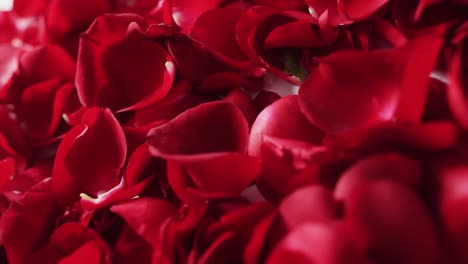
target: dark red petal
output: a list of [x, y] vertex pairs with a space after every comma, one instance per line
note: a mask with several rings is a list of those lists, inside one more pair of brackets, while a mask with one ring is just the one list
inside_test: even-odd
[[[27, 84], [31, 84], [42, 81], [48, 80], [54, 78], [61, 78], [64, 80], [68, 80], [73, 81], [75, 74], [75, 62], [69, 54], [58, 45], [47, 45], [45, 46], [35, 48], [28, 52], [23, 54], [20, 58], [20, 75], [19, 77], [21, 81]], [[49, 65], [49, 67], [44, 67], [44, 65]]]
[[127, 148], [124, 133], [118, 122], [108, 109], [105, 110], [96, 108], [91, 108], [85, 113], [83, 119], [83, 124], [74, 128], [66, 134], [57, 151], [53, 175], [54, 191], [59, 194], [64, 196], [63, 199], [74, 199], [78, 193], [83, 192], [96, 197], [100, 194], [116, 186], [119, 182], [118, 177], [126, 157]]
[[277, 27], [271, 31], [265, 40], [264, 46], [267, 48], [294, 47], [295, 48], [315, 48], [330, 45], [336, 40], [337, 35], [337, 31], [330, 29], [321, 29], [318, 24], [311, 23], [311, 21], [305, 20], [297, 20], [297, 21], [286, 23]]
[[405, 186], [395, 182], [382, 180], [363, 184], [353, 191], [345, 204], [345, 224], [352, 240], [360, 247], [368, 252], [375, 262], [408, 263], [438, 263], [440, 252], [435, 226], [430, 217], [429, 213], [419, 198]]
[[134, 199], [112, 206], [110, 210], [119, 215], [129, 224], [136, 233], [144, 238], [148, 243], [152, 244], [160, 239], [160, 228], [165, 220], [176, 215], [176, 210], [174, 206], [168, 202], [163, 200], [152, 198], [137, 198], [139, 199]]
[[251, 79], [247, 78], [243, 75], [235, 72], [220, 72], [212, 74], [206, 77], [203, 81], [196, 89], [201, 92], [206, 93], [211, 93], [221, 91], [229, 90], [229, 89], [242, 87], [243, 89], [256, 91], [261, 89], [261, 82], [257, 79]]
[[250, 98], [245, 92], [238, 88], [232, 90], [225, 96], [223, 100], [230, 102], [239, 107], [240, 111], [241, 110], [245, 117], [249, 125], [249, 127], [252, 126], [252, 125], [255, 120], [257, 116], [257, 112], [255, 106]]
[[95, 264], [110, 263], [110, 260], [106, 261], [104, 255], [100, 246], [97, 242], [90, 241], [79, 248], [74, 252], [70, 255], [62, 259], [58, 264], [79, 264], [83, 262], [83, 259], [86, 259], [86, 262], [90, 264]]
[[266, 252], [270, 249], [268, 248], [267, 244], [268, 235], [273, 225], [275, 219], [277, 219], [277, 213], [271, 213], [259, 222], [256, 226], [249, 241], [248, 242], [244, 251], [243, 259], [246, 264], [253, 264], [260, 263], [264, 260]]
[[179, 161], [190, 175], [193, 182], [202, 192], [214, 193], [216, 192], [230, 194], [240, 194], [246, 187], [250, 185], [259, 174], [261, 169], [260, 166], [260, 160], [254, 157], [246, 156], [245, 154], [235, 153], [228, 153], [230, 154], [208, 156], [200, 158], [187, 159], [183, 161]]
[[375, 149], [388, 148], [389, 146], [408, 149], [410, 147], [421, 150], [435, 150], [448, 149], [452, 147], [456, 144], [460, 134], [455, 124], [449, 121], [439, 121], [435, 122], [429, 122], [418, 125], [405, 125], [391, 122], [379, 124], [375, 126], [368, 128], [356, 130], [333, 137], [325, 138], [325, 144], [336, 148], [349, 150], [354, 149], [368, 150]]
[[348, 263], [361, 264], [370, 263], [364, 255], [364, 252], [360, 252], [351, 242], [347, 240], [338, 224], [330, 223], [326, 224], [320, 223], [305, 223], [292, 230], [273, 250], [265, 263], [272, 264], [278, 264], [288, 262], [302, 264], [310, 263], [325, 264], [343, 264]]
[[275, 102], [281, 98], [277, 93], [269, 91], [261, 90], [257, 96], [255, 97], [254, 102], [257, 108], [257, 110], [259, 113], [261, 112], [267, 107]]
[[61, 211], [50, 191], [50, 178], [34, 186], [31, 190], [26, 193], [17, 201], [13, 201], [9, 208], [3, 213], [0, 219], [0, 239], [8, 257], [8, 263], [15, 264], [19, 264], [24, 263], [25, 258], [37, 248], [45, 244], [52, 232], [55, 226], [55, 220], [59, 215]]
[[200, 154], [214, 153], [219, 152], [237, 152], [244, 153], [247, 151], [248, 131], [248, 125], [241, 111], [235, 105], [225, 102], [213, 102], [203, 104], [188, 110], [179, 115], [168, 123], [152, 129], [148, 134], [150, 149], [153, 155], [164, 157], [189, 156]]
[[437, 1], [438, 3], [430, 5], [426, 5], [425, 1], [413, 0], [397, 0], [392, 2], [392, 10], [391, 15], [396, 24], [403, 30], [407, 32], [412, 33], [425, 28], [429, 28], [438, 24], [443, 24], [447, 22], [451, 23], [452, 22], [462, 18], [466, 12], [466, 8], [455, 3], [457, 1]]
[[47, 12], [46, 21], [49, 33], [54, 40], [59, 40], [69, 34], [77, 33], [89, 27], [89, 25], [93, 22], [95, 18], [102, 14], [109, 12], [110, 8], [109, 2], [104, 0], [94, 1], [89, 0], [83, 1], [75, 1], [53, 0], [50, 4]]
[[[175, 67], [172, 59], [158, 43], [145, 39], [135, 39], [125, 38], [129, 24], [133, 22], [144, 25], [146, 22], [141, 17], [132, 15], [104, 15], [96, 20], [86, 33], [81, 35], [80, 48], [78, 56], [78, 65], [76, 85], [80, 101], [85, 107], [96, 106], [108, 107], [121, 111], [132, 110], [144, 107], [166, 96], [172, 85], [175, 73]], [[93, 70], [90, 70], [89, 65], [93, 65]]]
[[252, 1], [259, 5], [271, 6], [277, 8], [284, 9], [288, 9], [303, 10], [306, 6], [304, 0], [254, 0]]
[[[315, 168], [315, 165], [320, 163], [330, 158], [330, 153], [326, 147], [314, 145], [301, 141], [265, 136], [260, 155], [262, 162], [262, 174], [257, 179], [256, 183], [259, 189], [266, 198], [274, 202], [278, 202], [282, 198], [296, 188], [308, 184], [318, 183], [320, 179], [316, 169], [311, 169], [309, 172], [309, 168]], [[308, 171], [307, 176], [307, 181], [303, 181], [295, 178], [302, 171]]]
[[[260, 6], [256, 6], [251, 8], [242, 15], [236, 26], [236, 36], [239, 46], [249, 58], [259, 65], [270, 71], [281, 78], [291, 83], [296, 84], [302, 83], [300, 76], [304, 70], [298, 61], [300, 58], [300, 50], [294, 49], [267, 49], [264, 44], [265, 40], [272, 30], [282, 25], [296, 21], [303, 21], [312, 25], [316, 20], [303, 12], [295, 11], [282, 11], [277, 9]], [[283, 41], [283, 37], [279, 40], [274, 40], [279, 43]], [[285, 39], [289, 38], [286, 35]]]
[[181, 35], [168, 40], [168, 50], [174, 59], [177, 66], [177, 69], [183, 78], [191, 83], [200, 84], [210, 75], [221, 72], [229, 72], [233, 70], [232, 68], [228, 66], [218, 58], [208, 49], [193, 41], [184, 35]]
[[392, 180], [402, 184], [411, 189], [417, 189], [421, 180], [422, 172], [421, 164], [417, 161], [401, 154], [397, 153], [387, 153], [383, 154], [379, 154], [360, 160], [344, 172], [341, 176], [335, 187], [334, 196], [336, 200], [346, 200], [353, 190], [368, 181], [383, 180]]
[[[199, 259], [200, 263], [206, 260], [218, 263], [228, 263], [226, 262], [238, 263], [242, 263], [242, 254], [246, 245], [246, 240], [250, 238], [258, 222], [271, 212], [273, 208], [269, 203], [256, 203], [231, 210], [225, 214], [216, 222], [208, 226], [204, 233], [200, 233], [199, 239], [201, 243], [200, 248], [207, 244], [208, 248], [204, 250]], [[222, 243], [214, 244], [213, 239], [222, 240]]]
[[53, 109], [55, 101], [56, 94], [62, 86], [60, 79], [51, 79], [51, 80], [38, 83], [27, 88], [22, 94], [20, 103], [17, 111], [21, 120], [25, 122], [26, 126], [26, 130], [29, 136], [34, 139], [43, 139], [46, 137], [51, 137], [57, 127], [61, 117], [61, 109], [57, 109], [59, 112], [55, 114]]
[[207, 11], [200, 16], [196, 21], [191, 30], [189, 36], [193, 39], [212, 51], [224, 61], [230, 65], [241, 67], [249, 62], [248, 58], [245, 54], [239, 47], [236, 41], [235, 32], [235, 25], [245, 10], [234, 8], [218, 8]]
[[347, 17], [353, 20], [362, 20], [367, 18], [373, 15], [389, 1], [387, 0], [381, 0], [369, 2], [364, 0], [338, 0], [338, 5], [342, 13]]
[[468, 34], [466, 28], [468, 28], [468, 23], [465, 23], [463, 27], [465, 28], [465, 33], [461, 28], [459, 35], [460, 40], [457, 44], [452, 59], [450, 60], [449, 79], [449, 85], [447, 91], [447, 96], [449, 101], [449, 105], [452, 111], [454, 116], [463, 128], [468, 129], [468, 119], [466, 114], [468, 111], [467, 97], [468, 87], [468, 79], [466, 75], [466, 72], [468, 68]]
[[439, 199], [439, 212], [449, 239], [453, 243], [456, 250], [461, 254], [465, 261], [468, 260], [468, 241], [467, 237], [468, 231], [468, 215], [464, 209], [468, 204], [468, 197], [465, 190], [468, 183], [468, 168], [465, 161], [458, 158], [450, 157], [444, 157], [436, 162], [434, 168], [436, 173], [440, 192]]
[[311, 143], [312, 144], [321, 142], [323, 134], [320, 130], [309, 122], [300, 111], [298, 103], [298, 97], [294, 95], [284, 97], [270, 105], [259, 114], [252, 127], [249, 140], [249, 154], [255, 156], [259, 156], [261, 146], [263, 143], [265, 136], [288, 139], [298, 140]]
[[309, 12], [313, 17], [317, 19], [322, 20], [325, 25], [337, 26], [349, 24], [353, 22], [342, 14], [338, 7], [338, 0], [305, 0], [309, 7]]
[[416, 38], [408, 42], [398, 50], [397, 59], [402, 64], [402, 75], [400, 78], [400, 97], [395, 115], [398, 120], [403, 122], [414, 123], [420, 122], [423, 115], [426, 104], [429, 89], [430, 75], [434, 70], [445, 39], [445, 27], [442, 26], [433, 33], [427, 36]]
[[141, 178], [147, 175], [147, 170], [153, 167], [150, 165], [153, 157], [149, 151], [149, 148], [147, 144], [143, 144], [136, 148], [131, 156], [128, 162], [125, 175], [126, 181], [127, 186], [134, 186], [145, 178]]
[[35, 251], [30, 255], [28, 257], [25, 263], [32, 263], [43, 264], [58, 263], [63, 257], [63, 255], [58, 252], [56, 248], [48, 244], [46, 244], [46, 245], [40, 248]]
[[97, 232], [84, 226], [79, 223], [73, 222], [69, 222], [64, 224], [57, 228], [49, 239], [49, 244], [54, 246], [60, 253], [67, 255], [71, 254], [90, 241], [94, 241], [99, 244], [102, 249], [109, 251], [110, 249], [105, 242], [100, 236]]
[[408, 40], [404, 33], [399, 30], [397, 26], [394, 25], [389, 21], [382, 19], [376, 18], [375, 21], [375, 29], [377, 34], [380, 34], [383, 39], [389, 43], [394, 47], [400, 47], [404, 45]]
[[181, 27], [184, 32], [189, 32], [192, 27], [199, 16], [208, 10], [213, 9], [220, 5], [224, 0], [208, 0], [200, 2], [196, 2], [189, 0], [173, 0], [172, 5], [172, 15], [175, 23], [180, 27]]
[[24, 155], [28, 155], [29, 151], [30, 151], [29, 146], [22, 128], [20, 126], [17, 116], [11, 108], [10, 106], [0, 105], [0, 155], [2, 156], [6, 154], [10, 156], [17, 157]]

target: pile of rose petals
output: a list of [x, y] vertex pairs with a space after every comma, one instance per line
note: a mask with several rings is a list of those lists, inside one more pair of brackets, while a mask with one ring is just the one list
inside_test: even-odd
[[19, 264], [193, 263], [344, 264], [468, 264], [468, 4], [467, 0], [39, 0], [0, 0], [7, 3], [0, 15], [0, 263]]

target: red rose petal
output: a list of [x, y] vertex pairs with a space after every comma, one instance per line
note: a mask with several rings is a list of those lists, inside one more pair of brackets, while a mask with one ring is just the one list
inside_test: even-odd
[[96, 108], [91, 108], [85, 113], [83, 119], [83, 124], [76, 127], [68, 132], [65, 136], [58, 149], [54, 165], [53, 178], [54, 191], [66, 200], [75, 198], [80, 192], [84, 192], [95, 197], [104, 192], [112, 188], [118, 184], [118, 177], [125, 160], [127, 148], [124, 134], [118, 122], [108, 109], [104, 110]]
[[[171, 120], [183, 112], [200, 104], [213, 100], [214, 98], [197, 94], [194, 93], [190, 84], [185, 81], [178, 81], [171, 89], [168, 95], [160, 101], [157, 102], [149, 106], [136, 111], [133, 120], [135, 127], [140, 130], [142, 126], [146, 127], [151, 125], [150, 123], [160, 122], [161, 123]], [[155, 125], [151, 126], [155, 128]]]
[[[143, 25], [147, 22], [140, 17], [131, 15], [104, 15], [97, 19], [93, 24], [81, 37], [78, 59], [77, 81], [76, 82], [78, 94], [81, 103], [86, 107], [95, 106], [109, 107], [114, 110], [123, 111], [133, 110], [144, 107], [163, 98], [169, 91], [172, 85], [175, 73], [175, 68], [172, 59], [158, 43], [144, 39], [131, 39], [125, 38], [129, 24], [133, 21]], [[94, 65], [92, 71], [87, 65]]]
[[297, 226], [309, 222], [328, 222], [334, 220], [338, 215], [338, 205], [334, 202], [331, 190], [322, 186], [308, 186], [299, 189], [286, 196], [281, 202], [278, 209], [288, 230], [293, 229]]
[[373, 127], [347, 132], [334, 137], [325, 138], [325, 144], [332, 148], [336, 148], [348, 150], [357, 149], [366, 150], [387, 148], [390, 146], [393, 148], [406, 148], [411, 147], [415, 150], [439, 150], [448, 149], [454, 146], [458, 140], [460, 134], [455, 124], [449, 121], [439, 121], [435, 122], [429, 122], [418, 125], [406, 125], [390, 122], [382, 123]]
[[[460, 39], [456, 45], [455, 51], [450, 62], [449, 76], [449, 85], [447, 91], [447, 95], [450, 108], [452, 111], [454, 116], [463, 128], [468, 129], [468, 120], [466, 114], [468, 111], [467, 97], [468, 85], [468, 80], [466, 73], [468, 67], [467, 63], [468, 59], [468, 34], [466, 28], [468, 28], [468, 24], [465, 23], [460, 29], [459, 36], [458, 38]], [[466, 31], [462, 31], [464, 27]]]
[[[262, 220], [273, 209], [269, 203], [255, 203], [229, 211], [225, 214], [216, 222], [209, 226], [204, 233], [201, 233], [199, 239], [209, 246], [197, 260], [201, 263], [204, 261], [220, 263], [226, 263], [230, 262], [235, 263], [242, 263], [242, 253], [246, 245], [245, 241], [250, 238], [258, 222]], [[213, 239], [215, 239], [223, 243], [214, 244]]]
[[261, 112], [267, 107], [275, 102], [281, 98], [277, 93], [269, 91], [261, 90], [257, 96], [255, 97], [254, 102], [257, 108], [257, 112]]
[[86, 263], [93, 264], [110, 263], [110, 260], [106, 261], [103, 254], [102, 250], [100, 246], [97, 242], [92, 241], [85, 244], [78, 249], [72, 254], [62, 259], [58, 264], [77, 264], [82, 263], [83, 259], [86, 259]]
[[34, 1], [32, 4], [30, 1], [24, 0], [17, 0], [13, 1], [14, 5], [13, 6], [13, 10], [21, 16], [32, 16], [37, 15], [43, 13], [49, 4], [50, 0], [42, 0]]
[[180, 161], [181, 163], [190, 175], [194, 183], [201, 191], [208, 192], [216, 192], [232, 194], [240, 194], [246, 187], [252, 183], [256, 176], [258, 176], [260, 172], [260, 162], [257, 158], [246, 156], [245, 154], [235, 153], [230, 153], [230, 154], [207, 156], [199, 159], [194, 158], [191, 160]]
[[208, 10], [213, 9], [220, 5], [224, 1], [220, 0], [209, 0], [201, 2], [196, 2], [189, 0], [173, 0], [172, 5], [172, 14], [174, 21], [177, 25], [181, 27], [184, 32], [189, 32], [192, 27], [199, 16]]
[[223, 152], [234, 152], [245, 153], [247, 149], [248, 133], [248, 125], [241, 111], [235, 105], [225, 102], [213, 102], [203, 104], [188, 110], [184, 112], [166, 124], [155, 128], [148, 133], [149, 139], [150, 149], [153, 155], [168, 157], [187, 156], [210, 153]]
[[180, 163], [189, 173], [194, 184], [203, 191], [212, 192], [240, 193], [258, 174], [260, 169], [258, 159], [246, 155], [248, 135], [248, 125], [241, 111], [232, 104], [224, 102], [214, 102], [200, 105], [185, 112], [166, 124], [155, 128], [149, 132], [148, 137], [151, 153], [156, 156]]
[[244, 10], [236, 8], [218, 8], [204, 12], [201, 16], [199, 16], [190, 32], [189, 36], [214, 52], [217, 56], [230, 65], [234, 67], [244, 67], [249, 63], [249, 59], [239, 47], [236, 41], [235, 32], [235, 27], [236, 23], [244, 12]]
[[174, 59], [177, 66], [177, 69], [183, 78], [184, 79], [192, 83], [199, 84], [203, 82], [207, 77], [213, 74], [223, 72], [231, 72], [233, 69], [227, 65], [208, 49], [195, 42], [183, 35], [180, 35], [168, 41], [168, 50]]
[[5, 87], [11, 79], [13, 75], [18, 69], [19, 63], [18, 65], [18, 60], [20, 52], [20, 49], [13, 47], [9, 45], [0, 44], [0, 55], [1, 53], [0, 60], [0, 98], [5, 100], [6, 93], [5, 95], [7, 89], [3, 87]]
[[440, 252], [435, 226], [421, 200], [408, 189], [400, 184], [389, 181], [377, 181], [362, 184], [359, 188], [355, 189], [345, 204], [345, 223], [353, 241], [363, 249], [368, 251], [373, 260], [377, 262], [406, 263], [438, 263]]
[[91, 241], [97, 242], [102, 251], [108, 251], [105, 253], [110, 254], [110, 249], [104, 240], [100, 236], [97, 232], [84, 226], [79, 223], [72, 222], [68, 222], [58, 227], [52, 235], [49, 240], [49, 244], [54, 246], [57, 250], [63, 254], [68, 255], [72, 254], [81, 247]]
[[163, 200], [152, 198], [138, 198], [115, 205], [111, 207], [111, 211], [121, 216], [132, 228], [136, 233], [144, 238], [148, 243], [152, 244], [160, 239], [160, 228], [164, 221], [168, 218], [176, 215], [176, 210], [174, 206], [168, 202]]
[[353, 190], [368, 181], [383, 180], [392, 180], [402, 184], [409, 188], [417, 189], [418, 186], [421, 180], [422, 172], [421, 164], [415, 160], [398, 153], [387, 153], [383, 154], [379, 154], [360, 160], [344, 172], [341, 176], [335, 187], [334, 195], [336, 200], [346, 200]]
[[436, 173], [440, 192], [439, 199], [439, 212], [449, 239], [454, 245], [459, 254], [461, 254], [465, 261], [468, 260], [468, 253], [467, 255], [468, 243], [467, 237], [468, 231], [468, 215], [464, 209], [468, 203], [468, 196], [466, 191], [466, 187], [468, 183], [468, 168], [465, 161], [458, 158], [448, 157], [451, 159], [441, 159], [434, 165]]
[[27, 88], [22, 94], [18, 112], [19, 116], [26, 124], [27, 131], [29, 136], [34, 139], [43, 139], [47, 137], [51, 137], [56, 129], [61, 118], [62, 110], [58, 104], [54, 110], [55, 97], [59, 90], [63, 88], [61, 81], [58, 79], [51, 79], [51, 80], [35, 84]]
[[320, 130], [309, 122], [300, 111], [298, 103], [298, 97], [294, 95], [284, 97], [267, 107], [259, 114], [252, 127], [249, 140], [249, 155], [258, 156], [265, 136], [287, 139], [293, 139], [311, 143], [312, 144], [321, 142], [323, 134]]
[[318, 24], [311, 23], [311, 21], [305, 20], [300, 20], [288, 23], [279, 26], [272, 30], [266, 39], [264, 44], [266, 48], [292, 47], [299, 48], [313, 48], [331, 45], [336, 39], [337, 35], [337, 31], [333, 30], [321, 29]]
[[[429, 84], [429, 75], [433, 68], [441, 47], [442, 39], [436, 36], [430, 36], [411, 41], [400, 49], [366, 52], [358, 52], [354, 51], [338, 52], [320, 60], [319, 68], [312, 72], [299, 91], [299, 100], [301, 108], [308, 119], [323, 129], [330, 132], [340, 132], [357, 128], [364, 127], [395, 118], [404, 122], [419, 122], [423, 115]], [[422, 60], [424, 67], [414, 67], [413, 64], [420, 64]]]
[[19, 122], [15, 113], [9, 107], [4, 105], [0, 105], [0, 156], [7, 154], [14, 157], [19, 157], [23, 155], [27, 156], [30, 151], [29, 146]]
[[[59, 45], [48, 45], [35, 48], [28, 52], [23, 54], [20, 58], [20, 75], [21, 81], [30, 84], [59, 77], [65, 80], [73, 81], [75, 76], [75, 62]], [[44, 67], [44, 65], [49, 65], [49, 67]]]
[[240, 89], [239, 88], [231, 90], [228, 94], [227, 94], [223, 100], [230, 102], [239, 107], [240, 111], [241, 110], [245, 117], [249, 125], [249, 127], [252, 125], [255, 120], [257, 116], [257, 112], [255, 106], [249, 96], [244, 92]]
[[8, 263], [15, 264], [19, 264], [24, 263], [25, 258], [37, 248], [46, 243], [55, 226], [55, 219], [61, 212], [55, 200], [50, 191], [50, 180], [46, 180], [34, 186], [17, 201], [13, 201], [9, 208], [5, 210], [0, 219], [0, 240], [5, 248], [8, 259]]
[[353, 21], [345, 17], [345, 15], [339, 10], [338, 5], [338, 0], [305, 0], [309, 7], [309, 12], [314, 18], [325, 21], [324, 23], [333, 26], [337, 26], [351, 24]]
[[306, 6], [304, 0], [253, 0], [256, 4], [261, 5], [270, 6], [281, 9], [288, 9], [303, 10]]
[[362, 20], [367, 18], [371, 16], [377, 12], [377, 11], [390, 1], [386, 0], [381, 0], [369, 2], [364, 0], [338, 0], [338, 6], [345, 16], [353, 20]]
[[56, 40], [60, 40], [68, 34], [76, 34], [84, 30], [93, 22], [96, 17], [102, 14], [110, 12], [110, 5], [108, 1], [102, 0], [95, 1], [93, 0], [80, 1], [58, 0], [52, 0], [48, 8], [46, 19], [49, 34]]
[[211, 93], [215, 92], [228, 90], [233, 88], [237, 88], [241, 87], [247, 90], [251, 90], [256, 91], [261, 89], [261, 84], [258, 79], [250, 79], [238, 73], [234, 72], [219, 72], [213, 74], [206, 77], [203, 81], [196, 89], [201, 92], [206, 93]]
[[342, 264], [347, 263], [360, 264], [370, 263], [364, 256], [363, 252], [359, 252], [357, 248], [346, 239], [341, 230], [336, 224], [332, 224], [306, 223], [296, 228], [287, 235], [273, 250], [265, 263], [272, 264], [289, 262], [301, 264], [303, 263], [332, 264]]

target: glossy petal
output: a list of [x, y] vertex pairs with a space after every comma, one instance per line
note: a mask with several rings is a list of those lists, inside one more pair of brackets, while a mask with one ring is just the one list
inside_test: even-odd
[[117, 185], [120, 172], [125, 160], [127, 148], [124, 134], [118, 122], [108, 109], [105, 110], [96, 108], [92, 108], [87, 111], [83, 118], [83, 123], [69, 131], [65, 136], [59, 147], [57, 152], [53, 174], [53, 180], [54, 192], [58, 194], [63, 200], [76, 199], [76, 195], [82, 192], [86, 193], [95, 197]]
[[[135, 15], [105, 15], [98, 18], [93, 24], [81, 37], [78, 58], [76, 85], [80, 102], [86, 107], [97, 106], [108, 107], [115, 111], [125, 111], [139, 109], [159, 100], [166, 96], [172, 85], [175, 73], [175, 66], [172, 59], [158, 43], [145, 39], [133, 39], [125, 38], [129, 24], [135, 22], [144, 26], [146, 22], [143, 18]], [[93, 64], [93, 71], [88, 67]]]
[[[422, 117], [426, 100], [429, 82], [429, 75], [433, 68], [441, 47], [441, 38], [429, 36], [411, 41], [406, 45], [398, 49], [367, 52], [358, 52], [354, 51], [338, 52], [319, 60], [319, 66], [309, 77], [301, 87], [299, 93], [299, 100], [302, 111], [310, 121], [329, 132], [341, 132], [371, 125], [396, 118], [406, 122], [419, 122]], [[417, 68], [412, 65], [424, 62], [424, 67]]]
[[260, 169], [258, 159], [246, 156], [248, 135], [248, 125], [241, 111], [235, 105], [225, 102], [214, 102], [200, 105], [185, 112], [166, 124], [155, 128], [148, 133], [148, 140], [150, 150], [153, 155], [177, 162], [186, 169], [194, 184], [203, 191], [212, 192], [240, 193], [258, 174]]
[[183, 31], [188, 32], [192, 27], [199, 16], [208, 10], [213, 9], [220, 5], [224, 1], [220, 0], [209, 0], [201, 2], [196, 2], [189, 0], [174, 0], [172, 4], [172, 14], [174, 21], [178, 26], [182, 28]]
[[321, 131], [307, 120], [301, 112], [299, 108], [297, 96], [285, 96], [267, 107], [259, 114], [252, 127], [249, 140], [249, 155], [258, 156], [265, 136], [287, 139], [299, 140], [313, 144], [321, 141], [323, 135]]

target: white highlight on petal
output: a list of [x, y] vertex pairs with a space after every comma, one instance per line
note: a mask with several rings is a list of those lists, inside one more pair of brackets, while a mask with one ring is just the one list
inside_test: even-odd
[[11, 41], [11, 45], [14, 47], [18, 48], [22, 46], [23, 45], [23, 41], [21, 39], [17, 38], [13, 38]]
[[14, 0], [0, 0], [0, 11], [5, 12], [11, 11], [13, 8], [13, 4]]
[[10, 113], [9, 111], [8, 116], [11, 120], [16, 120], [17, 119], [17, 115], [15, 113], [11, 112]]
[[171, 73], [174, 73], [175, 72], [175, 68], [174, 64], [170, 61], [166, 61], [165, 66], [167, 70]]
[[299, 86], [289, 83], [277, 76], [271, 73], [265, 73], [264, 78], [264, 90], [274, 92], [281, 96], [282, 97], [290, 95], [297, 95], [299, 90]]
[[447, 75], [447, 73], [445, 72], [434, 70], [436, 71], [431, 72], [430, 77], [446, 84], [450, 83], [449, 82]]

